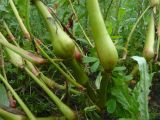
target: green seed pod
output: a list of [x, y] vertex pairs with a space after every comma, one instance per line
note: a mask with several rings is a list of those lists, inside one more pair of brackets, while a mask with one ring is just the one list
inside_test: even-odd
[[159, 5], [159, 0], [151, 0], [150, 3], [152, 7], [155, 6]]
[[49, 32], [51, 37], [51, 41], [53, 46], [53, 51], [54, 49], [55, 54], [62, 58], [69, 58], [73, 57], [74, 52], [75, 48], [75, 45], [72, 39], [66, 34], [58, 23], [57, 20], [55, 20], [49, 12], [46, 6], [39, 0], [34, 0], [35, 4], [36, 5], [38, 9], [45, 21], [47, 26], [47, 28]]
[[150, 21], [147, 29], [146, 40], [143, 52], [143, 55], [147, 61], [151, 60], [154, 56], [154, 47], [155, 33], [154, 19], [153, 14], [151, 14]]
[[22, 68], [23, 66], [23, 61], [21, 56], [11, 50], [7, 48], [4, 48], [4, 49], [6, 52], [8, 56], [10, 62], [17, 67]]
[[[9, 61], [17, 67], [21, 67], [19, 68], [23, 67], [23, 62], [22, 57], [13, 51], [6, 47], [4, 47], [4, 49], [7, 54], [9, 58]], [[0, 39], [2, 39], [5, 43], [9, 43], [8, 42], [2, 34], [0, 32]]]
[[87, 0], [87, 6], [89, 18], [90, 25], [92, 30], [94, 39], [95, 45], [98, 55], [98, 56], [103, 67], [106, 71], [110, 71], [114, 68], [117, 63], [118, 59], [118, 54], [116, 49], [109, 35], [105, 26], [104, 20], [103, 20], [101, 12], [99, 7], [98, 0]]

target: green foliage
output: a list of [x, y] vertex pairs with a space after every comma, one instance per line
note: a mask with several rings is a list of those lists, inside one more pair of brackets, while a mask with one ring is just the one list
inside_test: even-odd
[[[120, 76], [120, 72], [119, 75], [116, 75], [117, 78], [114, 77], [113, 79], [114, 81], [115, 87], [112, 88], [112, 95], [116, 97], [117, 98], [117, 102], [121, 104], [123, 108], [124, 109], [128, 112], [131, 119], [142, 120], [149, 120], [148, 102], [148, 98], [150, 91], [152, 77], [151, 76], [148, 72], [148, 67], [146, 62], [144, 58], [143, 57], [133, 56], [135, 57], [131, 57], [138, 62], [140, 74], [140, 79], [136, 85], [133, 89], [128, 88], [126, 81], [131, 80], [133, 79], [130, 77], [128, 77]], [[122, 68], [118, 70], [124, 70], [124, 68]], [[124, 117], [124, 115], [122, 116], [119, 114], [121, 117]], [[127, 78], [128, 78], [128, 80], [124, 80]], [[126, 118], [128, 116], [127, 114]]]

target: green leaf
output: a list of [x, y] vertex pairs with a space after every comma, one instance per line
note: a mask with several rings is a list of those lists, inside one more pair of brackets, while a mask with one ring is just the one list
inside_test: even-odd
[[[121, 104], [125, 110], [129, 111], [130, 113], [130, 106], [131, 106], [128, 99], [129, 99], [129, 98], [128, 94], [124, 94], [128, 92], [125, 91], [125, 89], [119, 88], [115, 88], [113, 89], [112, 90], [112, 95], [116, 97], [118, 102], [121, 103]], [[127, 89], [128, 89], [128, 88], [127, 87]], [[127, 97], [128, 97], [128, 98], [127, 99]]]
[[83, 58], [83, 63], [85, 63], [96, 62], [98, 59], [94, 57], [90, 57], [86, 56]]
[[[115, 83], [115, 85], [111, 90], [112, 95], [116, 98], [117, 102], [120, 103], [124, 110], [127, 110], [125, 111], [130, 113], [130, 117], [133, 118], [137, 117], [139, 112], [138, 107], [139, 107], [137, 101], [137, 99], [132, 95], [132, 91], [131, 90], [125, 82], [125, 81], [121, 79], [125, 79], [123, 78], [125, 77], [119, 78], [119, 75], [118, 78], [113, 78], [113, 80]], [[127, 116], [120, 116], [123, 117], [129, 117]]]
[[7, 92], [3, 84], [0, 84], [0, 104], [7, 106], [9, 106], [9, 100], [8, 99]]
[[90, 67], [92, 68], [90, 68], [92, 73], [97, 71], [98, 68], [100, 64], [99, 65], [99, 61], [97, 61]]
[[138, 62], [140, 74], [140, 80], [137, 84], [134, 90], [134, 93], [137, 98], [137, 100], [139, 104], [140, 119], [143, 120], [149, 120], [148, 102], [148, 96], [150, 91], [149, 89], [151, 85], [151, 81], [152, 79], [148, 72], [148, 68], [145, 58], [136, 56], [131, 57]]
[[7, 11], [7, 10], [5, 6], [6, 5], [0, 5], [0, 11]]
[[124, 80], [127, 81], [129, 81], [133, 79], [133, 76], [131, 75], [126, 75], [128, 76], [124, 76]]
[[116, 109], [116, 100], [112, 99], [108, 100], [106, 104], [107, 108], [107, 112], [110, 113], [114, 113]]
[[[0, 104], [4, 105], [9, 107], [9, 102], [6, 89], [5, 88], [3, 84], [0, 84]], [[5, 119], [2, 119], [0, 116], [0, 120], [3, 120]]]
[[115, 67], [113, 71], [121, 71], [126, 70], [126, 67], [122, 66], [123, 67]]

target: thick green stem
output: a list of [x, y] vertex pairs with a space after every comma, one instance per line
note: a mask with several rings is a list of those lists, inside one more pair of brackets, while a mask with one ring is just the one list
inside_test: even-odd
[[72, 60], [69, 60], [65, 63], [69, 65], [67, 66], [70, 67], [73, 72], [74, 76], [78, 83], [80, 83], [80, 84], [85, 86], [86, 85], [88, 81], [88, 77], [85, 72], [80, 65], [81, 64], [77, 64], [79, 63], [74, 59], [70, 59]]
[[31, 120], [36, 120], [36, 118], [34, 116], [25, 104], [14, 90], [7, 81], [8, 80], [5, 80], [3, 76], [0, 74], [0, 78], [7, 88], [10, 90], [12, 94], [18, 102], [27, 115]]
[[81, 84], [86, 88], [87, 94], [92, 101], [95, 102], [96, 102], [96, 94], [94, 90], [90, 84], [89, 81], [89, 79], [85, 72], [79, 64], [75, 59], [71, 59], [73, 60], [70, 60], [66, 62], [68, 64], [68, 68], [69, 66], [73, 72], [75, 79], [76, 77], [77, 82]]
[[111, 82], [111, 76], [112, 78], [111, 73], [106, 73], [108, 74], [104, 74], [102, 77], [102, 79], [100, 85], [99, 96], [98, 94], [99, 98], [97, 105], [101, 108], [104, 108], [105, 106], [105, 104], [107, 100], [107, 90], [109, 82]]
[[76, 113], [75, 115], [74, 111], [70, 110], [72, 109], [70, 108], [61, 101], [49, 88], [48, 90], [48, 87], [40, 80], [27, 68], [25, 68], [26, 71], [33, 79], [40, 87], [41, 85], [41, 87], [55, 103], [63, 114], [64, 114], [67, 119], [72, 120], [76, 119]]

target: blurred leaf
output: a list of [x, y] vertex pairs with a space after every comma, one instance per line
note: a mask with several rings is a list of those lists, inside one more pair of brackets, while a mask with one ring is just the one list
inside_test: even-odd
[[98, 59], [94, 57], [90, 57], [86, 56], [83, 58], [83, 63], [85, 63], [96, 62]]
[[7, 11], [6, 7], [4, 7], [6, 6], [2, 4], [1, 6], [0, 4], [0, 11]]
[[6, 106], [9, 106], [9, 102], [7, 92], [3, 84], [0, 84], [0, 104], [2, 104]]
[[108, 114], [109, 113], [114, 113], [116, 109], [116, 100], [112, 99], [111, 99], [109, 100], [108, 100], [106, 104]]
[[96, 61], [90, 68], [92, 73], [97, 71], [98, 68], [100, 64], [99, 61]]
[[[0, 83], [0, 104], [4, 105], [9, 107], [9, 101], [8, 97], [7, 92], [3, 84]], [[0, 116], [0, 120], [4, 120], [1, 118]]]
[[101, 74], [101, 72], [100, 72], [97, 77], [95, 83], [97, 89], [100, 89], [100, 85], [102, 77]]
[[89, 112], [94, 111], [98, 108], [96, 108], [96, 105], [95, 105], [87, 107], [83, 110], [86, 112]]
[[124, 76], [124, 80], [127, 81], [129, 81], [133, 79], [133, 76], [131, 75], [126, 75], [128, 76]]
[[121, 71], [126, 70], [126, 67], [122, 66], [123, 67], [115, 67], [113, 71]]

